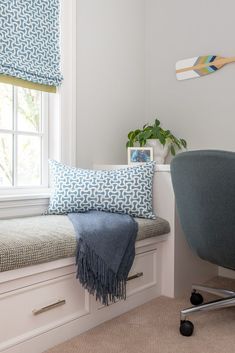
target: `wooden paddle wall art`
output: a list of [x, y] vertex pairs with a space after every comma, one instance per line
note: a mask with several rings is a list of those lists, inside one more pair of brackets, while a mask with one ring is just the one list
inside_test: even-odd
[[221, 68], [226, 64], [233, 62], [235, 62], [235, 57], [231, 57], [227, 58], [214, 55], [206, 55], [208, 56], [204, 56], [194, 57], [189, 59], [181, 60], [176, 63], [176, 78], [179, 80], [183, 80], [187, 79], [196, 78], [207, 75], [213, 73]]

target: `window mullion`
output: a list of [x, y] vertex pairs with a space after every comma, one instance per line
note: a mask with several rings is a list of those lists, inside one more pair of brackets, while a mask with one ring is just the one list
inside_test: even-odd
[[42, 185], [47, 186], [48, 186], [48, 150], [49, 146], [48, 141], [48, 121], [49, 101], [49, 97], [48, 93], [42, 93], [41, 98], [41, 134], [42, 132], [41, 141], [41, 179]]
[[16, 187], [17, 183], [17, 133], [16, 135], [17, 127], [17, 88], [13, 86], [13, 187]]

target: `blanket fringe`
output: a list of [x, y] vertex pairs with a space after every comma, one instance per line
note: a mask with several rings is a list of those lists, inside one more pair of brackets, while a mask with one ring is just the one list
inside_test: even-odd
[[76, 261], [77, 267], [77, 277], [84, 288], [88, 290], [89, 293], [96, 296], [96, 300], [99, 300], [102, 304], [107, 306], [111, 302], [115, 302], [121, 299], [126, 299], [126, 279], [119, 276], [109, 269], [102, 259], [81, 239], [79, 240], [77, 251]]

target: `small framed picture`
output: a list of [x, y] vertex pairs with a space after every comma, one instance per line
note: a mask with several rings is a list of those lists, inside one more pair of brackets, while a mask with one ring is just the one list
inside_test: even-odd
[[128, 147], [128, 164], [142, 163], [146, 163], [152, 161], [153, 159], [153, 148], [151, 147]]

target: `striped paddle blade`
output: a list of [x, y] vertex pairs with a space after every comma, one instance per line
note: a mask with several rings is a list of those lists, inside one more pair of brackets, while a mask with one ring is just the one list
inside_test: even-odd
[[187, 79], [196, 78], [207, 75], [213, 73], [219, 69], [223, 66], [228, 62], [229, 58], [228, 59], [218, 56], [213, 55], [209, 55], [207, 56], [201, 56], [183, 60], [178, 61], [176, 64], [176, 76], [178, 80], [183, 80]]

